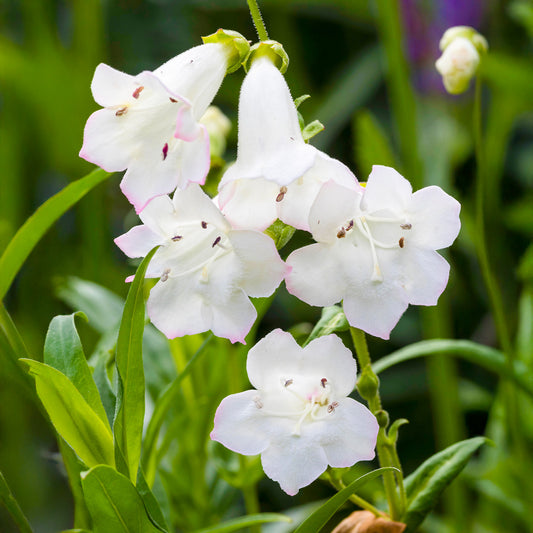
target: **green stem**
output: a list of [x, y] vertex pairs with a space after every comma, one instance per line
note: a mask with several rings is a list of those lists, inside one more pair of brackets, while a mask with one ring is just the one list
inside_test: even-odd
[[[246, 512], [247, 516], [248, 515], [260, 514], [260, 505], [258, 496], [257, 491], [257, 486], [256, 483], [242, 487], [242, 491], [244, 499]], [[249, 527], [250, 533], [261, 533], [261, 524], [256, 524]], [[239, 454], [240, 467], [242, 472], [246, 467], [246, 462], [247, 458]]]
[[[385, 513], [381, 511], [361, 497], [355, 494], [352, 494], [349, 499], [355, 504], [363, 509], [367, 510], [371, 512], [378, 517], [386, 517]], [[323, 475], [326, 480], [338, 491], [339, 491], [347, 487], [346, 486], [341, 479], [336, 478], [332, 473], [331, 467], [328, 467], [328, 469]]]
[[[473, 117], [476, 163], [477, 168], [476, 185], [476, 220], [477, 232], [476, 247], [481, 271], [488, 293], [493, 316], [499, 341], [506, 358], [508, 366], [512, 368], [514, 361], [514, 351], [511, 339], [503, 305], [503, 299], [491, 266], [487, 247], [485, 221], [485, 204], [487, 177], [485, 162], [483, 142], [481, 105], [482, 95], [482, 87], [481, 78], [476, 76]], [[505, 382], [503, 386], [510, 436], [519, 453], [523, 453], [516, 392], [512, 384]]]
[[[379, 412], [383, 413], [381, 400], [379, 392], [379, 379], [372, 369], [370, 356], [366, 340], [365, 333], [361, 330], [350, 326], [350, 331], [360, 367], [361, 374], [364, 378], [376, 383], [375, 392], [368, 394], [360, 391], [362, 396], [367, 402], [372, 413], [375, 415]], [[390, 513], [392, 520], [397, 520], [401, 518], [405, 504], [404, 500], [400, 501], [396, 485], [403, 485], [403, 476], [396, 477], [392, 471], [386, 471], [383, 475], [383, 480]], [[395, 448], [395, 443], [391, 442], [386, 433], [386, 426], [381, 426], [378, 433], [377, 442], [377, 453], [380, 465], [381, 467], [392, 466], [398, 467], [390, 451], [391, 447]], [[403, 488], [400, 488], [400, 495], [405, 494]], [[401, 472], [401, 465], [399, 469]]]
[[261, 41], [269, 40], [269, 38], [261, 13], [257, 0], [247, 0], [248, 5], [251, 16], [257, 32], [258, 36]]

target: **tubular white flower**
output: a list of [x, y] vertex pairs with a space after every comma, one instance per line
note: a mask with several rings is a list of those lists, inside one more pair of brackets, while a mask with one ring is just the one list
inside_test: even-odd
[[436, 305], [438, 298], [446, 286], [449, 274], [449, 264], [435, 251], [452, 245], [460, 229], [460, 204], [436, 185], [427, 187], [413, 194], [410, 183], [392, 168], [374, 165], [365, 188], [353, 191], [332, 182], [324, 184], [310, 212], [310, 230], [317, 243], [294, 251], [287, 259], [287, 264], [293, 268], [285, 279], [288, 291], [307, 303], [318, 306], [328, 306], [343, 300], [345, 314], [350, 324], [376, 336], [386, 339], [409, 304], [422, 305]]
[[144, 225], [136, 226], [114, 241], [128, 257], [143, 257], [155, 246], [160, 245], [149, 265], [146, 276], [160, 278], [151, 291], [147, 304], [148, 317], [169, 338], [211, 330], [215, 335], [244, 343], [244, 339], [258, 315], [248, 297], [265, 297], [271, 295], [284, 277], [287, 267], [280, 258], [272, 239], [260, 232], [234, 230], [208, 196], [196, 184], [191, 184], [186, 190], [177, 190], [172, 201], [167, 195], [154, 198], [139, 215]]
[[133, 77], [103, 64], [97, 66], [91, 87], [95, 101], [104, 107], [91, 115], [87, 122], [80, 156], [108, 171], [120, 171], [127, 169], [120, 188], [139, 213], [154, 196], [171, 193], [176, 187], [183, 188], [190, 182], [203, 184], [209, 169], [209, 138], [206, 127], [199, 122], [220, 87], [228, 66], [231, 50], [223, 44], [208, 43], [195, 47], [175, 57], [153, 72], [145, 71]]
[[308, 216], [311, 205], [322, 184], [332, 180], [354, 190], [358, 184], [356, 178], [345, 165], [329, 157], [304, 141], [301, 132], [296, 109], [288, 87], [282, 75], [268, 57], [260, 57], [254, 60], [241, 88], [239, 107], [238, 153], [237, 161], [226, 171], [220, 183], [218, 200], [223, 212], [235, 227], [263, 230], [279, 218], [284, 222], [300, 229], [308, 230]]
[[335, 334], [316, 339], [302, 349], [289, 334], [277, 328], [259, 342], [248, 352], [247, 367], [249, 379], [255, 389], [231, 395], [223, 400], [217, 410], [211, 437], [231, 450], [244, 455], [260, 455], [265, 475], [279, 483], [282, 489], [290, 495], [296, 494], [299, 489], [309, 484], [324, 472], [328, 465], [341, 468], [351, 466], [360, 460], [373, 460], [378, 428], [377, 420], [366, 407], [347, 396], [352, 392], [356, 381], [356, 363], [351, 353]]

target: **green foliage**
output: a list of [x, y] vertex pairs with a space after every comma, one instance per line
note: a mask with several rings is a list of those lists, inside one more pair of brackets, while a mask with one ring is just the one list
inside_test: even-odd
[[119, 378], [118, 382], [117, 409], [113, 427], [115, 439], [116, 453], [120, 453], [124, 457], [127, 475], [135, 482], [141, 454], [141, 444], [145, 406], [144, 401], [145, 392], [144, 373], [142, 355], [142, 343], [144, 327], [144, 294], [143, 289], [145, 273], [149, 263], [156, 251], [157, 246], [145, 257], [138, 269], [131, 285], [125, 305], [117, 341], [116, 364]]
[[285, 246], [289, 242], [293, 236], [295, 232], [295, 228], [284, 223], [281, 220], [277, 219], [270, 227], [265, 230], [265, 233], [274, 240], [277, 249], [279, 250]]
[[27, 519], [21, 509], [18, 503], [14, 497], [2, 473], [0, 471], [0, 504], [4, 506], [8, 511], [14, 522], [22, 533], [32, 533], [33, 531]]
[[341, 490], [315, 511], [295, 530], [295, 533], [318, 533], [327, 522], [334, 514], [350, 497], [357, 490], [363, 485], [388, 471], [394, 471], [398, 469], [390, 467], [384, 467], [372, 471], [359, 477], [348, 485], [348, 486]]
[[472, 456], [487, 440], [483, 437], [476, 437], [455, 444], [434, 455], [427, 460], [413, 473], [405, 479], [405, 487], [407, 495], [407, 510], [402, 520], [407, 526], [406, 533], [414, 533], [427, 515], [436, 505], [442, 492], [460, 473], [465, 467]]
[[215, 526], [196, 531], [195, 533], [228, 533], [259, 524], [275, 522], [285, 522], [289, 523], [293, 520], [283, 515], [274, 513], [260, 513], [262, 514], [249, 515], [227, 521]]
[[111, 175], [103, 170], [98, 169], [70, 185], [48, 200], [27, 220], [10, 242], [0, 258], [0, 299], [4, 298], [14, 278], [35, 246], [50, 227], [70, 208], [75, 204], [92, 189]]
[[147, 533], [163, 531], [152, 523], [147, 513], [141, 497], [132, 483], [124, 476], [109, 466], [99, 465], [90, 470], [83, 476], [82, 484], [87, 504], [93, 523], [93, 533], [121, 532], [126, 533]]
[[71, 381], [62, 373], [48, 365], [28, 359], [20, 359], [28, 371], [35, 379], [37, 393], [50, 418], [56, 430], [73, 449], [84, 463], [89, 467], [101, 464], [114, 465], [113, 452], [113, 440], [111, 432], [107, 424], [97, 415]]
[[331, 306], [323, 308], [320, 320], [316, 324], [304, 344], [304, 346], [308, 344], [313, 340], [318, 337], [331, 334], [337, 332], [347, 331], [349, 329], [349, 325], [341, 307], [337, 306]]

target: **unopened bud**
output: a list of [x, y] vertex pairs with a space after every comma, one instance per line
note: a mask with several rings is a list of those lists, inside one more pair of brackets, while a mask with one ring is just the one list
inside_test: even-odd
[[362, 398], [368, 401], [369, 400], [375, 397], [379, 387], [379, 379], [370, 366], [370, 365], [363, 367], [360, 377], [357, 382], [357, 389]]
[[452, 94], [459, 94], [467, 90], [471, 79], [476, 74], [480, 61], [481, 55], [485, 53], [488, 49], [488, 44], [485, 38], [474, 29], [467, 26], [456, 26], [448, 29], [444, 34], [439, 44], [442, 54], [435, 64], [438, 71], [442, 76], [444, 85], [447, 91]]
[[231, 122], [225, 114], [216, 106], [209, 106], [200, 120], [201, 124], [205, 125], [209, 136], [210, 144], [210, 150], [211, 156], [215, 156], [222, 157], [226, 148], [226, 140], [231, 128]]
[[385, 428], [389, 425], [389, 421], [390, 421], [388, 412], [384, 410], [380, 410], [374, 413], [376, 417], [378, 424], [380, 428]]
[[371, 511], [355, 511], [336, 526], [332, 533], [401, 533], [407, 528], [406, 524], [390, 520], [388, 517], [377, 517]]

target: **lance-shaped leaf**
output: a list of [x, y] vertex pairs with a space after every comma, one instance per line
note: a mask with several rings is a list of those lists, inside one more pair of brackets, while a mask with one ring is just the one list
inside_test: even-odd
[[110, 467], [101, 465], [90, 470], [82, 479], [82, 485], [87, 505], [93, 521], [93, 533], [157, 533], [161, 531], [153, 525], [146, 511], [141, 497], [129, 479]]
[[142, 343], [145, 319], [143, 285], [147, 267], [157, 248], [156, 246], [144, 259], [138, 269], [129, 291], [125, 305], [119, 332], [117, 343], [116, 363], [119, 377], [119, 382], [117, 402], [117, 410], [114, 422], [115, 446], [124, 458], [127, 472], [132, 482], [136, 480], [140, 457], [145, 404], [144, 403], [145, 394], [144, 375], [142, 355]]
[[65, 374], [78, 390], [90, 406], [108, 427], [108, 422], [104, 408], [87, 362], [79, 336], [76, 329], [75, 320], [76, 315], [87, 319], [83, 313], [79, 312], [74, 314], [54, 317], [51, 322], [46, 337], [44, 349], [44, 362]]
[[235, 531], [239, 531], [247, 527], [248, 527], [264, 523], [279, 522], [285, 522], [289, 523], [293, 521], [288, 517], [281, 514], [273, 513], [259, 513], [261, 514], [248, 515], [223, 522], [214, 526], [202, 529], [195, 532], [196, 533], [229, 533]]
[[18, 503], [14, 497], [2, 473], [0, 471], [0, 504], [6, 508], [14, 522], [22, 533], [32, 533], [32, 529], [28, 521], [22, 511]]
[[361, 476], [351, 483], [328, 500], [305, 520], [295, 531], [295, 533], [318, 533], [327, 522], [335, 513], [350, 497], [354, 492], [367, 482], [381, 475], [386, 471], [391, 470], [398, 470], [392, 467], [382, 467]]
[[442, 492], [464, 468], [472, 456], [487, 440], [483, 437], [475, 437], [457, 443], [432, 456], [421, 465], [418, 469], [405, 479], [405, 487], [407, 495], [407, 511], [402, 520], [407, 526], [406, 533], [414, 533], [427, 515], [436, 505]]
[[35, 246], [54, 222], [93, 188], [112, 174], [99, 169], [70, 184], [43, 204], [37, 210], [16, 233], [0, 258], [0, 299], [3, 299], [16, 275], [24, 262]]
[[37, 393], [56, 430], [73, 449], [84, 463], [89, 467], [101, 464], [114, 465], [113, 444], [112, 435], [107, 424], [93, 411], [87, 402], [69, 379], [62, 373], [50, 366], [30, 359], [20, 359], [21, 362], [27, 366], [29, 372], [35, 379]]

